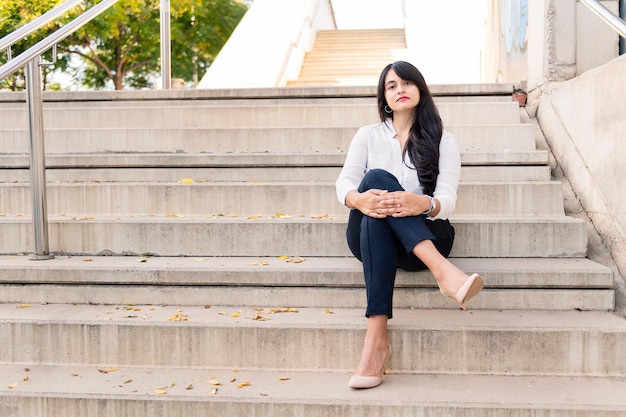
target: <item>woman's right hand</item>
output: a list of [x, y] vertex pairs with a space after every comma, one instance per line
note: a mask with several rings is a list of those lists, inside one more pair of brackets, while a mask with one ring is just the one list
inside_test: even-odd
[[350, 191], [346, 196], [346, 204], [348, 207], [357, 209], [365, 215], [375, 218], [384, 218], [398, 206], [395, 196], [390, 198], [390, 196], [387, 190], [371, 189], [361, 193], [356, 190]]

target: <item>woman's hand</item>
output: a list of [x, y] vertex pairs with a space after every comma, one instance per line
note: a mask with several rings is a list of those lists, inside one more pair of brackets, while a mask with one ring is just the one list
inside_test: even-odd
[[404, 217], [421, 215], [430, 208], [430, 201], [428, 197], [405, 191], [397, 191], [386, 194], [387, 201], [385, 203], [387, 207], [384, 212], [387, 215], [395, 217]]
[[384, 218], [388, 216], [397, 217], [415, 216], [420, 215], [430, 208], [430, 200], [425, 196], [403, 191], [389, 192], [385, 190], [371, 189], [362, 193], [355, 190], [350, 192], [346, 197], [346, 206], [357, 209], [366, 215], [375, 218]]
[[346, 197], [346, 204], [348, 207], [357, 209], [365, 215], [375, 218], [383, 218], [387, 217], [389, 210], [393, 209], [396, 203], [394, 198], [390, 199], [388, 190], [371, 189], [360, 194], [358, 191], [354, 190], [348, 193]]

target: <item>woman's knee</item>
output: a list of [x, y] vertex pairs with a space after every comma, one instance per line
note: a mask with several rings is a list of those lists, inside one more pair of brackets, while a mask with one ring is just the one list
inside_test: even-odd
[[382, 169], [373, 169], [368, 171], [363, 178], [359, 187], [359, 192], [363, 192], [372, 189], [384, 189], [390, 191], [397, 191], [402, 190], [402, 187], [395, 176], [387, 171]]

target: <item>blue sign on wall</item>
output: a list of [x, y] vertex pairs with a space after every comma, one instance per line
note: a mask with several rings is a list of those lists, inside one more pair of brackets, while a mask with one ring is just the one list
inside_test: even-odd
[[501, 9], [501, 31], [505, 41], [506, 52], [510, 54], [515, 49], [522, 51], [526, 49], [527, 44], [528, 10], [528, 0], [502, 0]]

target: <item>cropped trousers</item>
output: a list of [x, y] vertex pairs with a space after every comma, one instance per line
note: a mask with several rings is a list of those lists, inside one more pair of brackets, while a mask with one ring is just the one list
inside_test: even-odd
[[[424, 215], [395, 218], [390, 216], [382, 219], [373, 218], [365, 215], [356, 209], [352, 209], [349, 216], [346, 236], [348, 245], [354, 256], [362, 262], [366, 289], [367, 306], [365, 315], [385, 315], [392, 319], [393, 296], [396, 273], [398, 268], [410, 271], [426, 270], [424, 263], [412, 253], [413, 248], [422, 240], [431, 240], [437, 249], [444, 257], [448, 256], [452, 248], [455, 230], [448, 220], [430, 220]], [[380, 189], [390, 191], [404, 191], [395, 176], [382, 169], [375, 169], [366, 173], [359, 186], [358, 191], [364, 192], [370, 189]]]

